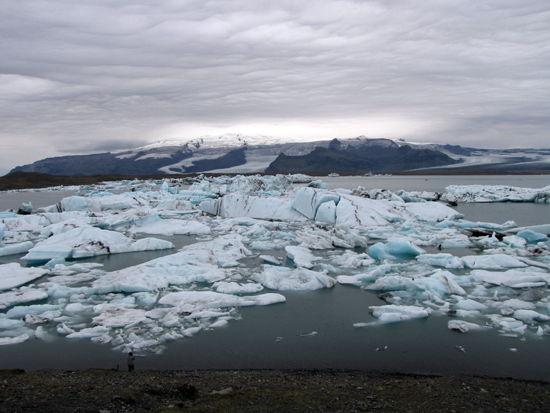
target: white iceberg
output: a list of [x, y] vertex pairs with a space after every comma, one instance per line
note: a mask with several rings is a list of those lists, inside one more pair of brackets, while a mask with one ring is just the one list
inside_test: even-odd
[[29, 267], [31, 268], [22, 267], [17, 263], [0, 264], [0, 291], [12, 289], [23, 285], [44, 275], [49, 273], [49, 269]]
[[265, 266], [264, 271], [254, 276], [255, 280], [259, 282], [266, 288], [277, 290], [314, 290], [324, 288], [333, 288], [336, 284], [336, 280], [323, 273], [309, 270], [305, 268], [298, 268], [293, 270], [286, 267], [279, 267]]

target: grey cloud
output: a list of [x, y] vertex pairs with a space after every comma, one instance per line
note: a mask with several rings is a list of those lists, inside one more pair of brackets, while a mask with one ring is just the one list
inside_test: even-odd
[[[129, 1], [31, 1], [2, 3], [0, 19], [0, 54], [0, 138], [7, 143], [38, 140], [50, 147], [48, 155], [108, 148], [111, 141], [121, 148], [163, 138], [158, 131], [175, 123], [197, 123], [207, 125], [239, 124], [259, 119], [263, 121], [300, 120], [313, 123], [327, 120], [344, 125], [349, 119], [366, 126], [356, 134], [372, 135], [368, 126], [371, 119], [413, 119], [424, 126], [416, 131], [398, 130], [399, 137], [470, 144], [482, 147], [523, 146], [547, 146], [545, 114], [549, 113], [549, 78], [550, 6], [540, 1], [372, 1], [169, 1], [148, 3]], [[269, 129], [256, 132], [269, 135]]]

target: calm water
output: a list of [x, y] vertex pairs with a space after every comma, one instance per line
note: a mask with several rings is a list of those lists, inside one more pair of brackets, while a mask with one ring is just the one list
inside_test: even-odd
[[[368, 306], [385, 304], [375, 293], [344, 285], [337, 285], [334, 289], [308, 292], [281, 292], [287, 299], [286, 303], [262, 307], [239, 308], [242, 319], [229, 322], [227, 327], [199, 333], [196, 337], [169, 343], [163, 355], [151, 355], [137, 360], [137, 369], [178, 369], [303, 368], [368, 369], [407, 372], [469, 374], [512, 377], [550, 381], [550, 367], [547, 356], [550, 349], [550, 337], [539, 338], [529, 331], [525, 334], [526, 339], [500, 337], [496, 329], [460, 335], [447, 329], [449, 317], [433, 315], [425, 319], [365, 328], [353, 328], [354, 323], [374, 321]], [[86, 339], [72, 340], [59, 337], [49, 344], [34, 339], [18, 345], [0, 347], [0, 368], [22, 368], [31, 370], [41, 368], [81, 369], [91, 367], [112, 368], [125, 363], [125, 355], [112, 350], [111, 345], [95, 344]], [[549, 185], [550, 177], [382, 177], [322, 178], [332, 188], [355, 188], [359, 185], [370, 188], [442, 191], [449, 184], [502, 184], [538, 188]], [[456, 208], [470, 220], [502, 223], [511, 219], [521, 226], [550, 222], [550, 204], [478, 204], [460, 205]], [[95, 258], [108, 271], [136, 264], [170, 252], [122, 254]], [[45, 193], [1, 194], [0, 209], [17, 208], [21, 202], [31, 202], [37, 207]], [[194, 237], [167, 237], [179, 246], [194, 242]], [[28, 195], [27, 201], [18, 199], [16, 205], [9, 199], [11, 195]], [[61, 197], [57, 191], [58, 198], [47, 201], [45, 205], [55, 204]], [[483, 325], [486, 319], [469, 320]], [[460, 352], [455, 346], [462, 346], [467, 352]], [[374, 351], [387, 345], [387, 351]], [[313, 332], [318, 335], [302, 335]]]

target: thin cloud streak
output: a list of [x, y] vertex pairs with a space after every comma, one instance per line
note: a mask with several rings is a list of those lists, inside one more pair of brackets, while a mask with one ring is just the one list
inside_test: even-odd
[[165, 139], [192, 138], [202, 131], [249, 133], [309, 139], [364, 135], [486, 147], [548, 147], [550, 79], [550, 5], [539, 1], [329, 1], [159, 1], [154, 3], [60, 0], [14, 2], [0, 1], [0, 55], [0, 172], [49, 156], [116, 150]]

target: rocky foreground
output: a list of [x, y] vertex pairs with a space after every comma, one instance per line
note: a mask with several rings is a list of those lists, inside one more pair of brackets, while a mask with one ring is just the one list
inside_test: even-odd
[[131, 373], [96, 369], [79, 371], [48, 370], [29, 372], [18, 370], [0, 370], [0, 412], [161, 412], [176, 411], [199, 412], [205, 411], [222, 412], [352, 412], [375, 411], [400, 412], [544, 412], [550, 411], [550, 383], [491, 378], [418, 376], [356, 371], [263, 371], [257, 370], [215, 371], [136, 371]]

